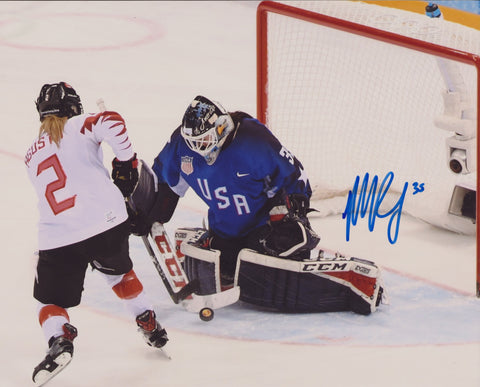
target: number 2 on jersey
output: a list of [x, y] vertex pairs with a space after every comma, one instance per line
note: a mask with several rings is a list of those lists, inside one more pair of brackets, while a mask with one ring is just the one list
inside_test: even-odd
[[59, 214], [59, 213], [71, 208], [75, 205], [75, 201], [76, 195], [59, 202], [55, 199], [54, 192], [61, 189], [65, 187], [67, 178], [65, 173], [56, 154], [54, 154], [41, 162], [38, 166], [37, 171], [37, 176], [47, 169], [52, 167], [58, 179], [53, 181], [46, 186], [45, 196], [51, 208], [55, 215]]

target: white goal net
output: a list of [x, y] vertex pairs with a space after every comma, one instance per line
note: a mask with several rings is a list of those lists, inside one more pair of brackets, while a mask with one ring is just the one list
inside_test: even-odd
[[[475, 165], [478, 98], [478, 69], [462, 57], [456, 60], [452, 51], [480, 55], [480, 31], [444, 20], [430, 18], [424, 15], [360, 2], [342, 1], [296, 1], [279, 4], [297, 8], [259, 9], [258, 26], [259, 116], [276, 135], [302, 162], [311, 182], [315, 199], [322, 199], [320, 208], [323, 215], [343, 212], [348, 194], [358, 176], [360, 185], [368, 172], [370, 181], [378, 176], [378, 194], [382, 181], [388, 176], [393, 177], [389, 192], [396, 201], [408, 183], [403, 208], [406, 212], [431, 224], [458, 232], [472, 234], [476, 231], [474, 219], [449, 212], [455, 187], [467, 187], [475, 193], [477, 184]], [[444, 93], [449, 81], [440, 70], [439, 62], [454, 69], [453, 82], [460, 98], [461, 114], [474, 133], [461, 139], [468, 139], [471, 173], [459, 174], [451, 172], [448, 139], [455, 136], [455, 132], [438, 128], [434, 121], [445, 113], [455, 115], [453, 111], [445, 111]], [[331, 17], [326, 24], [312, 21], [316, 16], [302, 9]], [[409, 38], [434, 44], [414, 48]], [[358, 24], [353, 31], [343, 21]], [[400, 37], [392, 44], [390, 32]], [[431, 54], [437, 47], [441, 47], [438, 56]], [[361, 26], [374, 27], [365, 32]]]

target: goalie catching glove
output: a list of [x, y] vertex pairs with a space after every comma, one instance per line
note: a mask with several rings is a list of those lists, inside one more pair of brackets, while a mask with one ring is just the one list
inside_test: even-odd
[[119, 188], [122, 193], [123, 197], [128, 197], [133, 191], [138, 181], [139, 174], [137, 169], [138, 161], [135, 153], [131, 159], [125, 161], [121, 161], [116, 158], [113, 159], [112, 164], [112, 178], [115, 185]]
[[275, 204], [270, 211], [270, 220], [265, 233], [260, 241], [262, 246], [268, 254], [284, 258], [297, 259], [306, 259], [310, 257], [310, 251], [316, 247], [320, 240], [316, 233], [312, 230], [310, 223], [307, 217], [307, 213], [312, 211], [309, 207], [309, 200], [305, 195], [299, 194], [293, 194], [289, 195], [280, 195]]

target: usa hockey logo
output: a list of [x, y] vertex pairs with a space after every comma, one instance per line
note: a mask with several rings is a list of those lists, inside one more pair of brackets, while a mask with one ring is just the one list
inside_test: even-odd
[[193, 174], [193, 157], [188, 156], [184, 156], [182, 157], [181, 158], [181, 171], [187, 175], [190, 175], [192, 172]]

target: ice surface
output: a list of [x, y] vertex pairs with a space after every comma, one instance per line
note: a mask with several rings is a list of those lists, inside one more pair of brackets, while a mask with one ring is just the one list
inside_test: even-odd
[[[50, 387], [61, 386], [276, 386], [480, 386], [480, 301], [474, 297], [475, 240], [426, 225], [404, 215], [396, 245], [387, 243], [385, 221], [378, 221], [372, 233], [363, 221], [351, 230], [351, 242], [345, 242], [345, 225], [340, 216], [312, 220], [324, 246], [375, 261], [382, 267], [391, 302], [369, 317], [346, 313], [291, 315], [271, 313], [240, 303], [217, 311], [213, 321], [206, 323], [170, 301], [139, 238], [131, 237], [131, 249], [137, 271], [154, 303], [159, 319], [172, 338], [168, 345], [171, 361], [146, 346], [126, 310], [95, 272], [87, 272], [83, 305], [70, 310], [71, 322], [79, 329], [74, 358], [70, 366], [49, 383]], [[81, 96], [86, 111], [96, 111], [96, 99], [103, 96], [108, 108], [122, 112], [139, 156], [150, 163], [181, 120], [186, 105], [199, 93], [220, 101], [228, 108], [255, 112], [255, 13], [257, 2], [0, 2], [1, 119], [2, 200], [0, 204], [4, 273], [0, 282], [2, 313], [0, 336], [0, 387], [30, 386], [33, 367], [44, 357], [46, 346], [36, 318], [32, 289], [36, 244], [36, 199], [24, 169], [23, 155], [37, 131], [38, 119], [33, 102], [43, 83], [65, 80], [73, 85]], [[173, 220], [166, 227], [171, 234], [179, 226], [200, 226], [206, 207], [190, 193], [181, 202]], [[106, 148], [105, 164], [112, 159]]]

